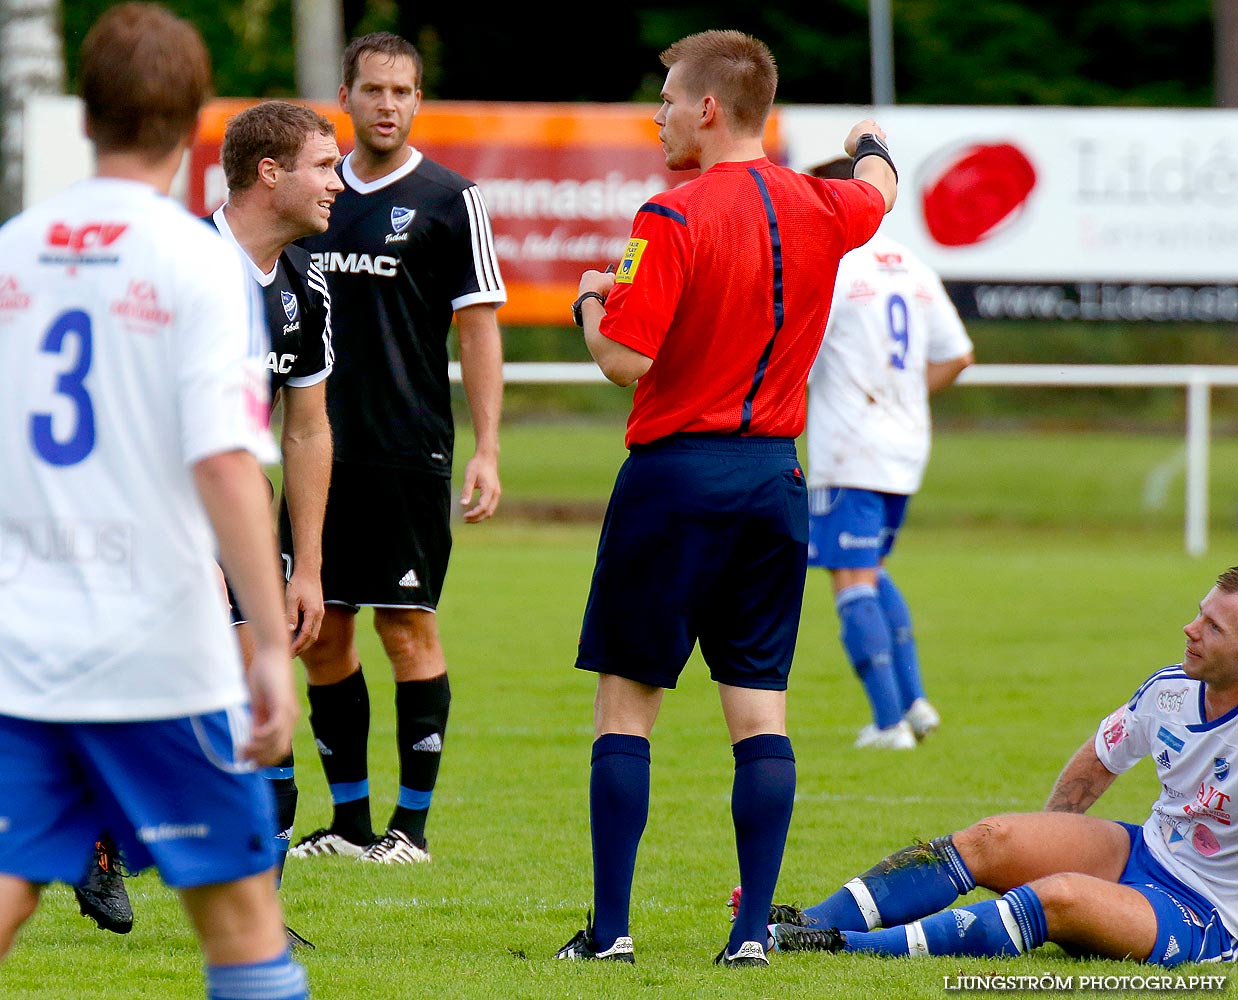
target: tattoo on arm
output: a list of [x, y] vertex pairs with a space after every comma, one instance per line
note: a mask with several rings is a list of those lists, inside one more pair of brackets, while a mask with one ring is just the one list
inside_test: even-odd
[[1097, 756], [1091, 740], [1083, 744], [1067, 763], [1056, 781], [1045, 805], [1044, 811], [1057, 811], [1083, 814], [1095, 803], [1114, 780], [1116, 776], [1103, 765]]
[[1059, 781], [1054, 787], [1044, 808], [1045, 811], [1052, 811], [1076, 813], [1084, 813], [1097, 800], [1102, 789], [1098, 790], [1085, 778], [1080, 777], [1067, 781]]

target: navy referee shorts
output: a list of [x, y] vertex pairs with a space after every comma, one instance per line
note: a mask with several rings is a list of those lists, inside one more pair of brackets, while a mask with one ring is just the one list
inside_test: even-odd
[[797, 637], [805, 584], [808, 526], [807, 489], [793, 440], [684, 434], [633, 447], [618, 474], [603, 525], [582, 630], [576, 667], [673, 689], [697, 641], [714, 681], [743, 688], [785, 690]]

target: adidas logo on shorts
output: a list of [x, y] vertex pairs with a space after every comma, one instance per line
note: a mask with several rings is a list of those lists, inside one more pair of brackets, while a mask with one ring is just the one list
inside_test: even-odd
[[441, 753], [443, 745], [440, 733], [435, 732], [419, 741], [410, 748], [414, 751], [418, 751], [434, 753]]
[[410, 569], [398, 580], [398, 585], [402, 587], [412, 588], [420, 586], [419, 577], [414, 569]]

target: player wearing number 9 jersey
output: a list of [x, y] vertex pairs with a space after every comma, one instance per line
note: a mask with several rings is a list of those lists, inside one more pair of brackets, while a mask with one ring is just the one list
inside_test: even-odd
[[[939, 715], [925, 697], [907, 603], [883, 566], [904, 518], [909, 498], [919, 489], [930, 451], [929, 393], [950, 385], [973, 360], [973, 346], [938, 276], [902, 245], [880, 232], [865, 245], [846, 254], [839, 265], [829, 322], [809, 379], [808, 432], [810, 526], [809, 565], [830, 569], [844, 647], [868, 695], [873, 721], [861, 731], [856, 745], [908, 749], [939, 724]], [[849, 158], [823, 165], [814, 172], [827, 178], [851, 175]]]

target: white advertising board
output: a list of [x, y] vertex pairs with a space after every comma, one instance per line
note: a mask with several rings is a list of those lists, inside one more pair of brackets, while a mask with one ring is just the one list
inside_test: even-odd
[[971, 315], [1074, 319], [1238, 320], [1238, 111], [907, 106], [876, 109], [845, 106], [789, 106], [779, 109], [784, 162], [803, 171], [840, 154], [840, 141], [853, 123], [871, 115], [885, 128], [900, 175], [899, 200], [884, 227], [920, 255], [946, 279], [961, 307]]
[[22, 205], [28, 207], [47, 198], [90, 174], [93, 163], [93, 151], [84, 133], [84, 115], [81, 100], [70, 96], [41, 95], [27, 98], [23, 121], [23, 142], [24, 148]]
[[[776, 112], [779, 145], [770, 155], [802, 171], [840, 155], [842, 140], [853, 123], [873, 114], [886, 130], [900, 175], [899, 200], [884, 226], [937, 269], [965, 317], [1026, 319], [1238, 322], [1238, 110], [896, 106], [878, 109], [833, 105], [779, 105]], [[23, 204], [32, 205], [91, 172], [91, 150], [83, 134], [81, 104], [73, 97], [35, 97], [26, 112]], [[190, 171], [181, 170], [173, 192], [185, 198]], [[586, 132], [606, 135], [608, 118]], [[495, 217], [496, 236], [503, 238], [506, 219]], [[528, 116], [529, 106], [513, 106], [510, 114]], [[621, 241], [627, 231], [626, 220], [616, 230]]]

